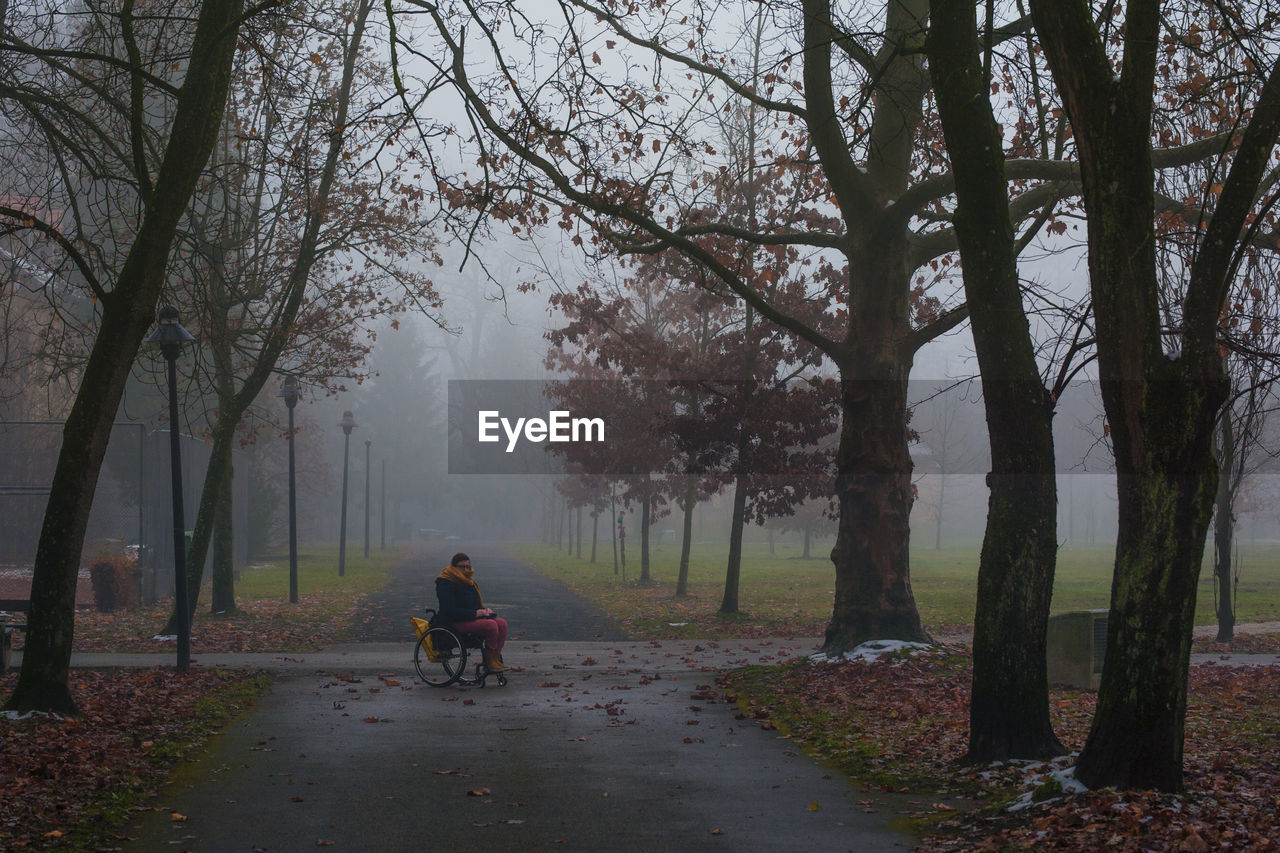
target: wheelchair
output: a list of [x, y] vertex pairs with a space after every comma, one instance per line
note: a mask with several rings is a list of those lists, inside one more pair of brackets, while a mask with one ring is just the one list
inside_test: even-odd
[[473, 635], [461, 633], [442, 625], [430, 626], [436, 615], [436, 610], [427, 608], [424, 619], [414, 618], [415, 629], [420, 633], [414, 651], [414, 665], [420, 679], [431, 687], [445, 687], [456, 683], [462, 686], [477, 686], [483, 688], [491, 675], [495, 677], [499, 686], [506, 686], [507, 679], [504, 673], [490, 671], [483, 661], [483, 654], [476, 655], [482, 659], [474, 665], [474, 674], [467, 675], [469, 652], [481, 652], [483, 647], [482, 639]]

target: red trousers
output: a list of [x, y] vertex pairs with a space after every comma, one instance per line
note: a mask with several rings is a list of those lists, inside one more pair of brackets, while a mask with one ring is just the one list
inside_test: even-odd
[[508, 626], [506, 620], [500, 617], [492, 617], [452, 623], [450, 627], [455, 631], [482, 637], [484, 642], [484, 647], [493, 651], [501, 651], [507, 638]]

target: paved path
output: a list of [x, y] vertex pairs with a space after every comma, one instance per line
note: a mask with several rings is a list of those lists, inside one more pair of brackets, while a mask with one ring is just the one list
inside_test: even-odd
[[[309, 851], [324, 847], [352, 851], [490, 850], [495, 851], [872, 851], [909, 849], [912, 840], [891, 827], [911, 795], [894, 799], [859, 791], [719, 700], [712, 681], [715, 669], [778, 661], [814, 651], [818, 640], [636, 642], [614, 639], [616, 629], [561, 585], [541, 579], [495, 548], [469, 547], [487, 601], [512, 618], [513, 634], [505, 658], [519, 667], [505, 687], [431, 689], [415, 679], [406, 617], [432, 602], [431, 581], [449, 555], [433, 551], [405, 565], [386, 592], [372, 601], [361, 642], [301, 655], [196, 655], [197, 666], [262, 666], [278, 673], [272, 692], [177, 773], [152, 812], [129, 826], [129, 851]], [[79, 654], [73, 665], [172, 665], [172, 656]], [[1276, 656], [1236, 656], [1230, 663], [1276, 663]]]
[[[858, 791], [718, 699], [712, 679], [715, 668], [776, 661], [812, 651], [817, 641], [689, 642], [656, 643], [600, 639], [615, 629], [578, 599], [498, 553], [469, 547], [486, 600], [511, 617], [514, 637], [504, 657], [518, 667], [505, 687], [432, 689], [414, 678], [402, 604], [422, 605], [418, 581], [407, 575], [365, 632], [372, 639], [398, 622], [393, 642], [371, 642], [297, 656], [199, 655], [198, 666], [260, 663], [280, 673], [270, 694], [225, 732], [161, 794], [155, 812], [132, 824], [126, 851], [311, 851], [321, 847], [353, 851], [491, 850], [650, 851], [873, 851], [910, 849], [911, 839], [889, 827], [902, 803]], [[116, 664], [143, 663], [146, 656], [110, 656]], [[429, 581], [443, 563], [431, 563], [420, 580]], [[93, 657], [83, 654], [75, 663], [92, 665]]]
[[[487, 604], [509, 620], [513, 639], [609, 640], [626, 638], [621, 629], [558, 581], [535, 574], [501, 546], [483, 544], [465, 546], [476, 570], [475, 579]], [[366, 599], [367, 619], [358, 630], [360, 642], [396, 642], [410, 638], [408, 616], [421, 614], [426, 607], [436, 607], [434, 580], [463, 542], [449, 542], [426, 545], [394, 573], [390, 582], [384, 589]]]

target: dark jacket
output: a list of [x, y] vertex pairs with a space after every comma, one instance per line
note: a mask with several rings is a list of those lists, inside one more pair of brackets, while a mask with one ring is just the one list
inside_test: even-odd
[[476, 618], [476, 611], [483, 607], [482, 601], [476, 588], [469, 585], [463, 585], [438, 577], [435, 583], [439, 605], [437, 618], [448, 624], [459, 622], [471, 621]]

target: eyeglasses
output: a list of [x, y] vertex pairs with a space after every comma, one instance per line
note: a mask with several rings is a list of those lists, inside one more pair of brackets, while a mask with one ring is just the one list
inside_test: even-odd
[[463, 563], [456, 564], [460, 568], [471, 568], [472, 566], [471, 562], [467, 562]]

